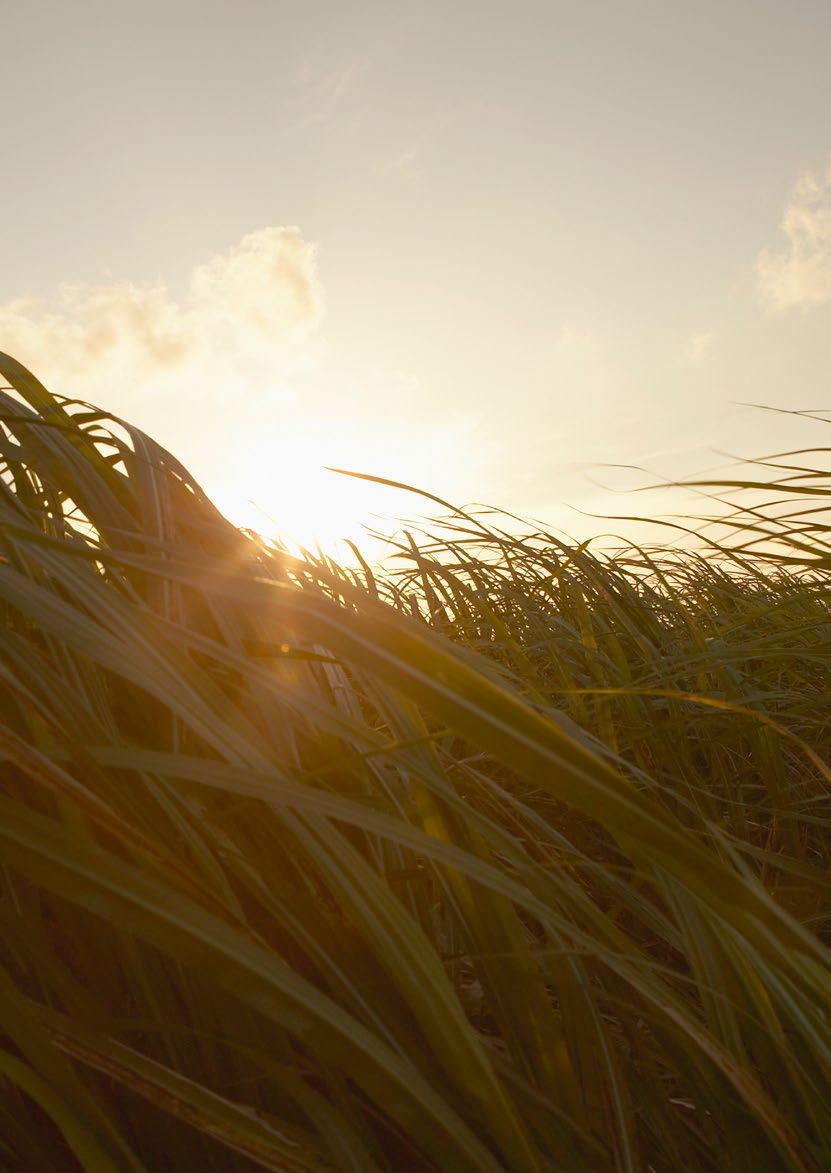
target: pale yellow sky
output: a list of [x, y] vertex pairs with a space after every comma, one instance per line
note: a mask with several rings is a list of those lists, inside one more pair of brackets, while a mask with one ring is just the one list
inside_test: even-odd
[[418, 501], [331, 477], [320, 469], [328, 463], [413, 482], [456, 501], [487, 500], [584, 534], [596, 524], [562, 508], [617, 509], [592, 481], [622, 481], [598, 465], [637, 463], [663, 476], [682, 476], [723, 461], [712, 449], [753, 454], [810, 441], [815, 432], [739, 405], [748, 401], [798, 409], [828, 406], [831, 363], [831, 3], [620, 0], [530, 3], [254, 2], [1, 0], [3, 66], [0, 75], [0, 342], [58, 391], [83, 395], [143, 426], [186, 461], [232, 516], [303, 537], [352, 533], [362, 516], [418, 512]]

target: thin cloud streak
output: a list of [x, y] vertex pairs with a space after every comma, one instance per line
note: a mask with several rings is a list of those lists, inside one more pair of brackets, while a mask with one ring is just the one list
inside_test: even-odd
[[351, 62], [333, 71], [310, 80], [308, 66], [304, 67], [299, 83], [300, 91], [285, 104], [296, 114], [297, 120], [291, 129], [298, 131], [313, 125], [323, 123], [331, 119], [351, 89], [361, 70], [357, 62]]

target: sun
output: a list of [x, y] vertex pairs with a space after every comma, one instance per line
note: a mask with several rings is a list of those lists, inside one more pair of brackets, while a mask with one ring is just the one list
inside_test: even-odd
[[330, 471], [339, 468], [408, 485], [461, 505], [475, 499], [481, 456], [471, 442], [468, 421], [449, 417], [439, 427], [408, 416], [390, 413], [377, 421], [358, 411], [326, 414], [320, 410], [312, 414], [266, 421], [258, 431], [248, 415], [243, 428], [231, 417], [222, 435], [213, 434], [200, 452], [196, 474], [209, 495], [232, 522], [280, 540], [292, 550], [321, 548], [339, 559], [355, 559], [345, 542], [355, 543], [366, 557], [389, 552], [379, 540], [370, 538], [368, 530], [388, 535], [401, 530], [403, 523], [444, 513], [441, 507], [408, 490]]
[[353, 488], [344, 483], [346, 479], [315, 465], [309, 464], [290, 469], [284, 466], [274, 471], [265, 484], [257, 477], [216, 492], [216, 502], [228, 518], [237, 525], [253, 529], [269, 537], [277, 538], [294, 550], [319, 547], [330, 553], [343, 541], [350, 540], [360, 545], [365, 536], [364, 520], [368, 520], [370, 509], [362, 509]]
[[[350, 541], [362, 548], [376, 545], [366, 531], [376, 525], [383, 530], [396, 528], [396, 520], [413, 502], [406, 494], [330, 471], [321, 461], [321, 452], [314, 439], [293, 433], [290, 437], [261, 440], [247, 454], [205, 485], [219, 508], [234, 523], [277, 539], [294, 551], [318, 548], [337, 556]], [[349, 465], [362, 472], [376, 473], [378, 456], [364, 449], [352, 450]]]

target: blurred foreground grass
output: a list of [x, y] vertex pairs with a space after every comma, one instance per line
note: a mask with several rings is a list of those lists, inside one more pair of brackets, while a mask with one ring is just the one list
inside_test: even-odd
[[324, 556], [297, 558], [229, 525], [173, 457], [136, 429], [48, 392], [14, 360], [0, 355], [3, 477], [0, 481], [0, 1168], [12, 1170], [636, 1170], [798, 1170], [831, 1167], [831, 1095], [829, 573], [828, 479], [805, 454], [764, 469], [723, 524], [730, 545], [603, 554], [457, 511], [399, 546], [396, 570], [342, 568]]

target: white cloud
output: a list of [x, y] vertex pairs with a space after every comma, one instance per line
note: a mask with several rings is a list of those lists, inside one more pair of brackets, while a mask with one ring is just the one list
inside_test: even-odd
[[136, 392], [151, 393], [176, 388], [177, 394], [225, 389], [232, 394], [274, 392], [288, 375], [311, 362], [321, 345], [318, 333], [323, 307], [322, 291], [316, 273], [316, 247], [305, 241], [296, 227], [268, 227], [244, 237], [235, 248], [194, 268], [184, 297], [177, 301], [164, 284], [142, 285], [128, 283], [64, 285], [52, 299], [22, 298], [0, 304], [0, 348], [27, 364], [54, 390], [112, 402]]
[[806, 174], [799, 179], [784, 213], [781, 228], [787, 238], [787, 246], [781, 251], [763, 251], [758, 260], [757, 272], [760, 291], [766, 302], [774, 308], [814, 304], [831, 300], [831, 167], [822, 175]]

